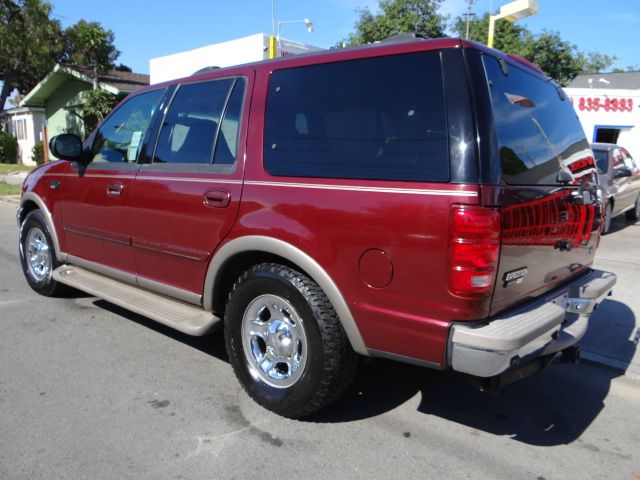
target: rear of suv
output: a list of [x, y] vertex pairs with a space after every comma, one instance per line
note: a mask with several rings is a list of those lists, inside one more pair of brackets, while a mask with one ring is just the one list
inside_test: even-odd
[[314, 413], [340, 396], [353, 377], [359, 355], [382, 357], [439, 369], [453, 369], [497, 384], [539, 369], [559, 358], [577, 359], [575, 344], [586, 331], [590, 313], [610, 292], [617, 277], [591, 268], [601, 229], [602, 205], [592, 180], [595, 170], [593, 156], [573, 110], [561, 89], [529, 63], [470, 42], [452, 38], [381, 45], [291, 58], [219, 70], [146, 88], [125, 100], [84, 143], [69, 134], [52, 138], [51, 150], [61, 160], [35, 170], [25, 181], [18, 219], [21, 229], [20, 252], [26, 279], [35, 290], [50, 296], [71, 285], [190, 334], [201, 335], [223, 325], [229, 359], [242, 386], [260, 405], [292, 419]]

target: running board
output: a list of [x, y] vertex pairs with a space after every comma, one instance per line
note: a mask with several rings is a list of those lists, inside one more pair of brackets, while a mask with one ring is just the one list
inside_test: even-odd
[[131, 311], [147, 317], [186, 334], [196, 336], [201, 336], [222, 324], [222, 320], [211, 313], [199, 308], [119, 281], [84, 269], [76, 266], [62, 265], [52, 272], [52, 278], [59, 282], [103, 299]]

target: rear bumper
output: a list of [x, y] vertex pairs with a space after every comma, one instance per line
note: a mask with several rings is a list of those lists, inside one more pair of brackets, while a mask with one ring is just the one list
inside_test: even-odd
[[475, 323], [461, 322], [452, 324], [448, 341], [448, 364], [454, 370], [480, 377], [492, 377], [503, 373], [522, 364], [565, 350], [580, 340], [587, 330], [590, 315], [611, 291], [617, 280], [616, 274], [597, 270], [591, 272], [534, 302], [506, 312], [486, 321]]

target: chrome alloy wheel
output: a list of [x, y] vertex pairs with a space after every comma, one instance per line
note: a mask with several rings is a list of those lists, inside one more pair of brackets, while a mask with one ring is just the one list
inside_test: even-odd
[[276, 295], [266, 294], [255, 298], [246, 308], [242, 321], [242, 341], [245, 354], [251, 374], [256, 380], [260, 379], [269, 385], [276, 388], [287, 388], [295, 384], [301, 377], [307, 363], [307, 341], [302, 320], [291, 304], [283, 298]]
[[52, 263], [51, 250], [44, 232], [39, 227], [32, 227], [28, 232], [25, 244], [26, 248], [26, 262], [29, 274], [35, 281], [40, 282], [46, 280], [50, 276]]

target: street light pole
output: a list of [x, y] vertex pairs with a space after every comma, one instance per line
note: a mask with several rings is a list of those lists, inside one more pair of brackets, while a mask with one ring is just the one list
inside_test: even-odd
[[489, 16], [489, 28], [487, 45], [491, 48], [493, 48], [495, 32], [495, 22], [500, 19], [504, 19], [512, 23], [518, 20], [525, 18], [538, 12], [538, 6], [535, 0], [516, 0], [501, 7], [498, 14]]
[[277, 46], [280, 45], [280, 32], [282, 24], [304, 23], [307, 28], [308, 32], [313, 32], [313, 22], [307, 18], [300, 20], [278, 21], [277, 36], [272, 35], [270, 38], [269, 53], [269, 58], [272, 59], [277, 56]]

